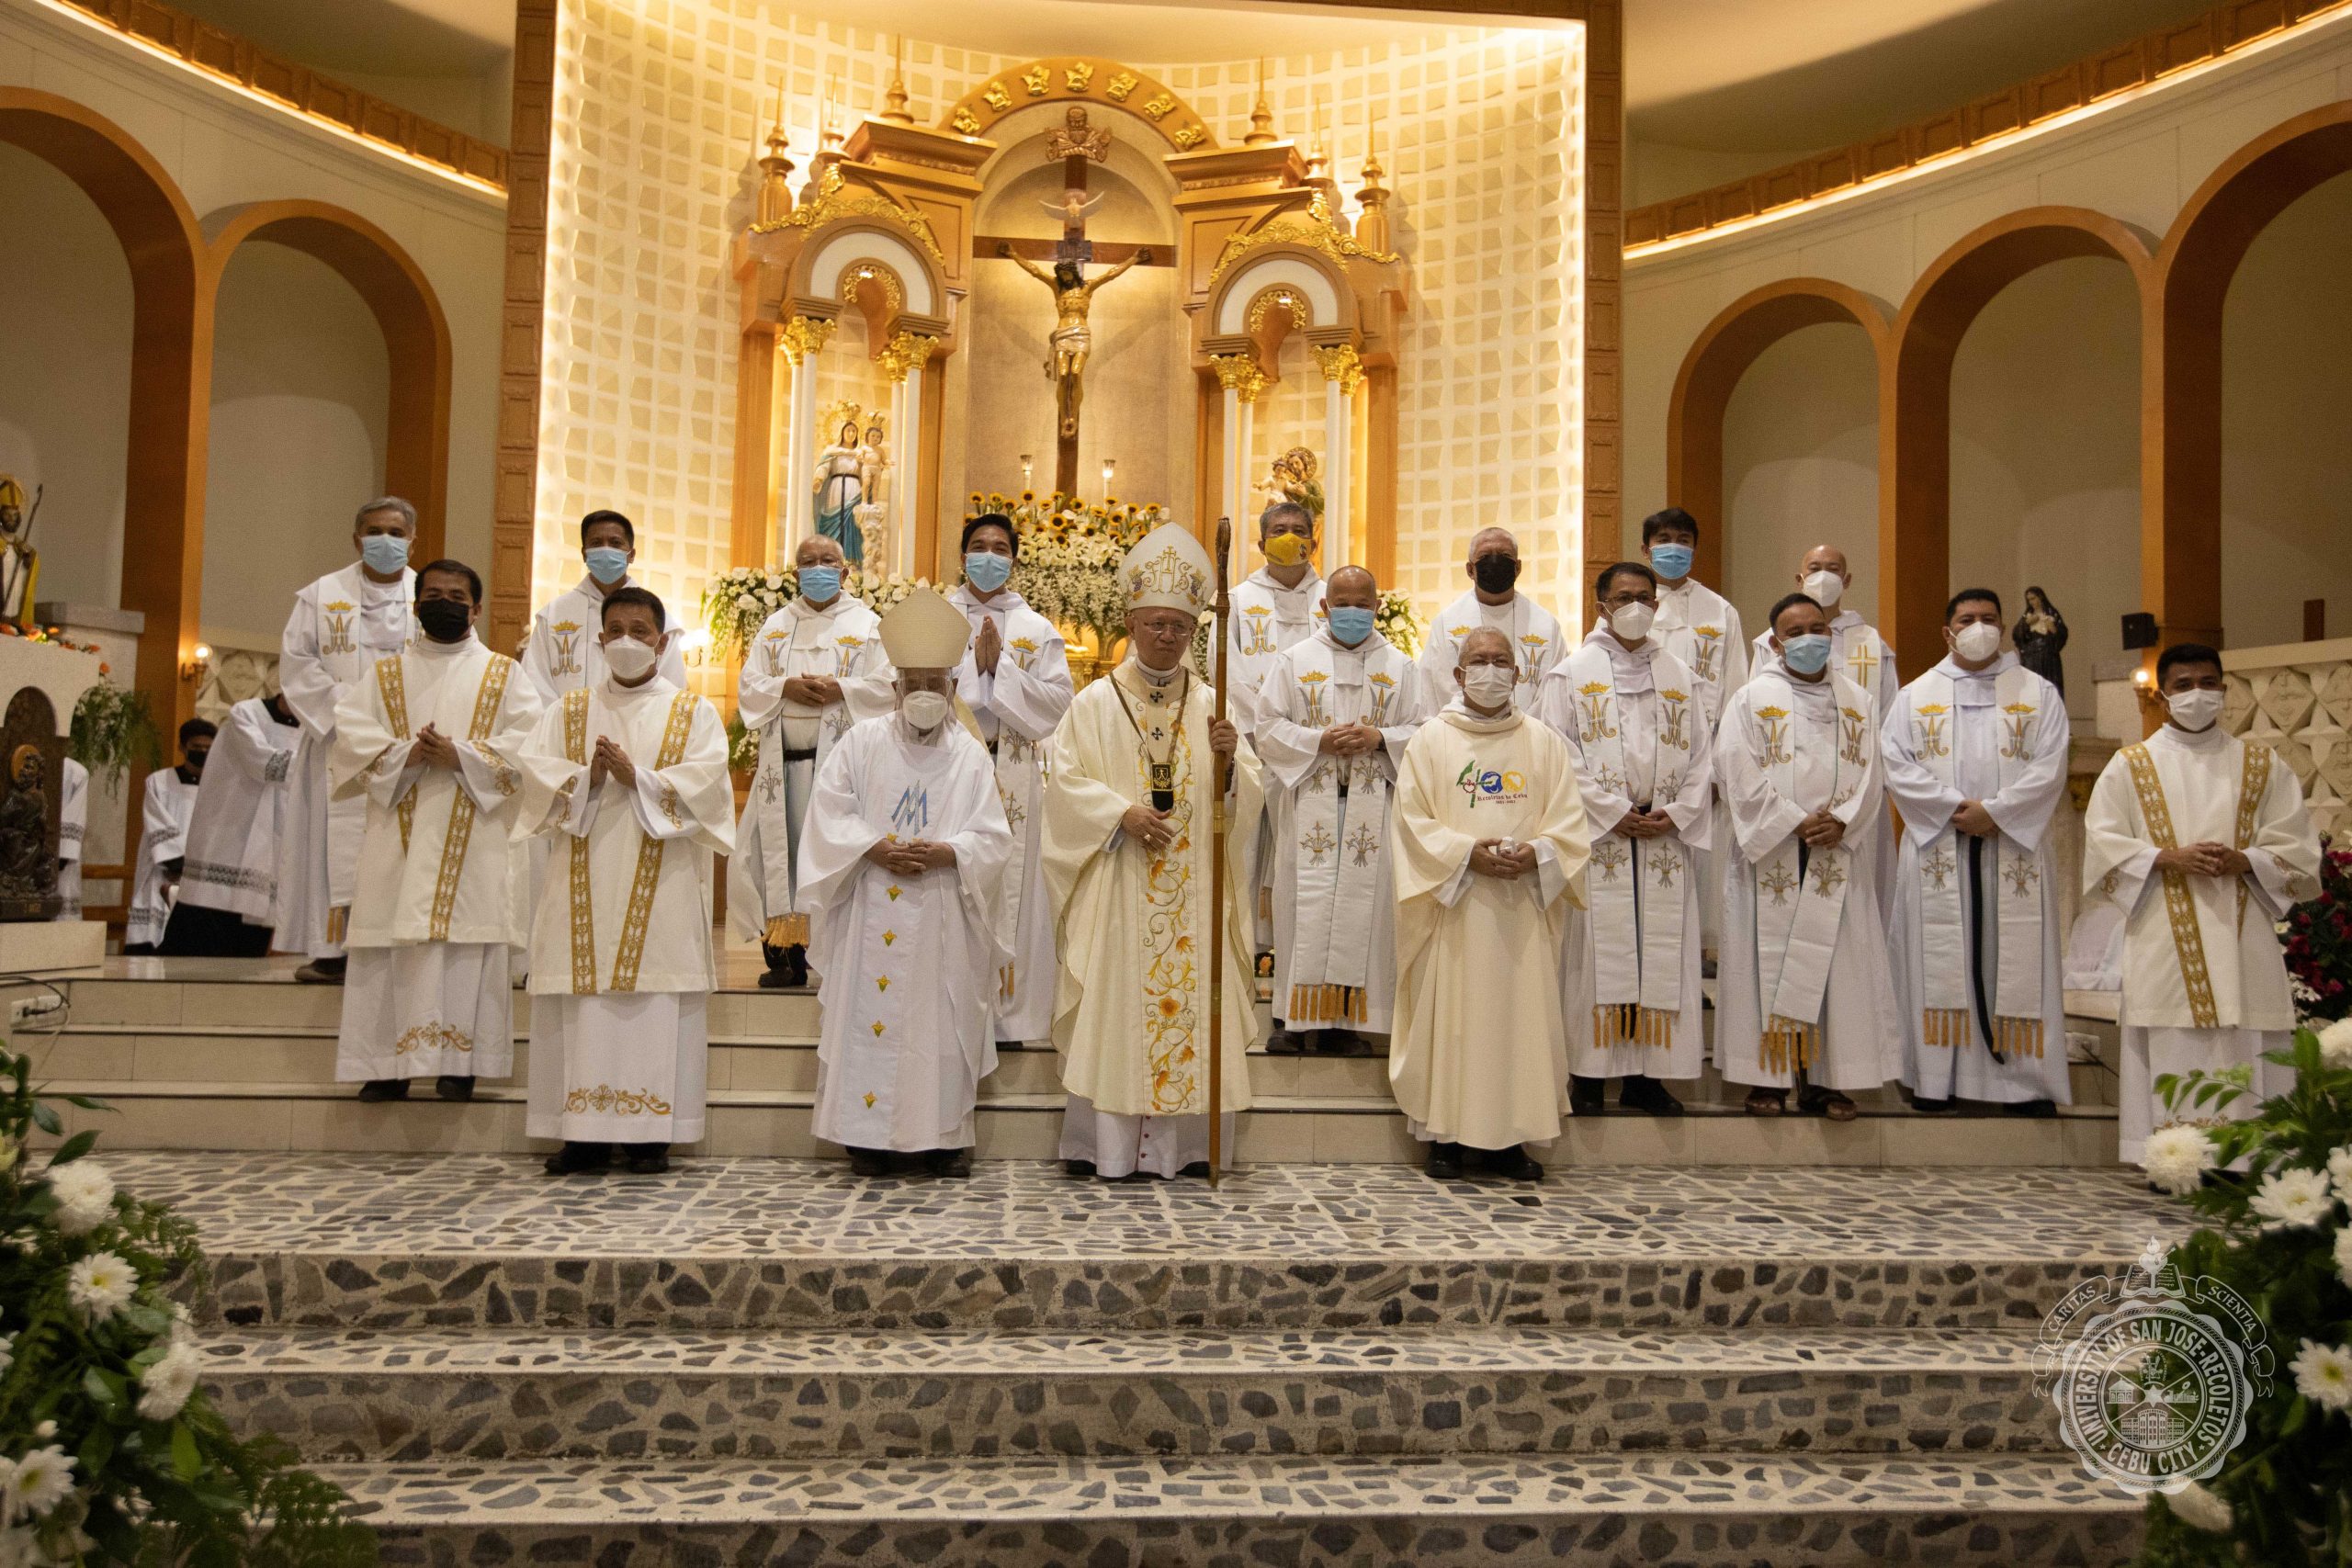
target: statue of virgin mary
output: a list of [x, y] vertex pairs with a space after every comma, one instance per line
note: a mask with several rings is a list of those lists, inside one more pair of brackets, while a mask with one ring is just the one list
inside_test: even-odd
[[816, 501], [816, 526], [819, 533], [836, 540], [850, 566], [861, 565], [865, 541], [854, 513], [864, 498], [858, 424], [854, 419], [842, 424], [836, 442], [821, 450], [814, 479]]

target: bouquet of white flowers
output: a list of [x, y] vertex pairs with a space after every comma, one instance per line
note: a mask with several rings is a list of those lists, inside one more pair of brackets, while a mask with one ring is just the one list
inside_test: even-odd
[[[700, 600], [700, 614], [711, 635], [713, 651], [719, 656], [742, 656], [768, 617], [789, 604], [798, 593], [797, 570], [790, 567], [729, 569], [709, 582]], [[917, 586], [929, 586], [927, 578], [911, 580], [853, 567], [843, 573], [842, 591], [882, 614], [900, 602]]]

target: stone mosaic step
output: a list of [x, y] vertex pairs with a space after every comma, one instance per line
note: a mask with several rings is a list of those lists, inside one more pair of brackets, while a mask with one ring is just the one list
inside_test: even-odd
[[665, 1459], [1062, 1455], [1419, 1454], [1689, 1450], [1891, 1453], [2058, 1452], [2055, 1408], [2034, 1390], [2034, 1337], [2015, 1332], [1780, 1330], [1686, 1333], [1450, 1327], [1369, 1334], [1329, 1331], [1123, 1332], [1115, 1335], [914, 1333], [545, 1335], [476, 1329], [381, 1334], [335, 1331], [214, 1332], [206, 1337], [207, 1380], [225, 1415], [244, 1432], [277, 1432], [315, 1461], [584, 1457]]
[[1271, 1456], [1238, 1460], [945, 1460], [906, 1463], [526, 1461], [327, 1466], [381, 1531], [388, 1565], [592, 1562], [604, 1568], [692, 1562], [859, 1563], [894, 1568], [1091, 1568], [1182, 1562], [1189, 1568], [1435, 1568], [1552, 1563], [1747, 1568], [1761, 1563], [1849, 1568], [1910, 1563], [2100, 1567], [2127, 1562], [2141, 1540], [2142, 1504], [2086, 1478], [2071, 1461], [1680, 1457], [1393, 1461]]

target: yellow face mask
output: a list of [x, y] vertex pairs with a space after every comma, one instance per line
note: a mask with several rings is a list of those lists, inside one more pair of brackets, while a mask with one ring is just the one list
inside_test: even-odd
[[1287, 568], [1297, 565], [1306, 560], [1311, 550], [1311, 542], [1306, 536], [1294, 533], [1285, 532], [1272, 535], [1264, 541], [1263, 553], [1270, 563], [1278, 567]]

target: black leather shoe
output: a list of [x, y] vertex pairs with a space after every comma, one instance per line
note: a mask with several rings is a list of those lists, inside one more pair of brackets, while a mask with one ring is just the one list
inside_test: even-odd
[[403, 1078], [365, 1081], [358, 1091], [357, 1098], [361, 1102], [375, 1103], [407, 1100], [410, 1090], [410, 1080]]
[[1431, 1179], [1442, 1181], [1454, 1181], [1462, 1179], [1463, 1168], [1460, 1145], [1452, 1143], [1435, 1142], [1430, 1145], [1425, 1166], [1425, 1173]]
[[805, 946], [792, 945], [784, 949], [784, 961], [782, 968], [786, 988], [805, 988], [808, 984], [809, 976]]
[[854, 1174], [863, 1178], [881, 1178], [893, 1174], [894, 1163], [891, 1156], [888, 1151], [852, 1147], [848, 1151], [851, 1168]]
[[476, 1079], [474, 1076], [442, 1075], [436, 1079], [435, 1091], [438, 1098], [446, 1101], [469, 1102], [473, 1099]]
[[2019, 1102], [2004, 1103], [2002, 1107], [2003, 1113], [2010, 1116], [2029, 1118], [2053, 1118], [2057, 1113], [2055, 1103], [2052, 1099], [2043, 1098]]
[[633, 1175], [658, 1175], [667, 1173], [671, 1168], [667, 1154], [668, 1145], [665, 1142], [626, 1145], [628, 1169]]
[[1605, 1078], [1572, 1076], [1570, 1090], [1570, 1111], [1573, 1115], [1590, 1115], [1601, 1113], [1605, 1107]]
[[345, 983], [348, 959], [343, 957], [315, 959], [295, 970], [295, 979], [300, 983], [338, 985]]
[[559, 1151], [547, 1158], [543, 1168], [547, 1174], [559, 1177], [603, 1171], [609, 1168], [611, 1146], [604, 1143], [566, 1141]]
[[924, 1157], [924, 1164], [929, 1173], [935, 1177], [950, 1179], [967, 1179], [972, 1175], [973, 1156], [970, 1147], [950, 1149], [931, 1150]]
[[1093, 1162], [1080, 1159], [1067, 1159], [1062, 1162], [1066, 1176], [1074, 1179], [1093, 1179], [1097, 1174], [1097, 1167]]
[[1277, 1027], [1269, 1034], [1266, 1050], [1269, 1055], [1297, 1055], [1306, 1054], [1306, 1040], [1303, 1035], [1285, 1027]]
[[1656, 1116], [1675, 1116], [1686, 1113], [1684, 1104], [1655, 1078], [1643, 1075], [1634, 1075], [1625, 1078], [1619, 1103], [1623, 1108]]
[[1181, 1168], [1178, 1174], [1180, 1179], [1206, 1179], [1211, 1176], [1211, 1167], [1207, 1161], [1202, 1160], [1189, 1163]]
[[1510, 1149], [1488, 1156], [1487, 1168], [1492, 1174], [1513, 1181], [1536, 1182], [1543, 1179], [1544, 1168], [1526, 1154], [1523, 1145], [1516, 1145]]
[[1915, 1096], [1912, 1100], [1912, 1109], [1917, 1114], [1939, 1116], [1955, 1114], [1957, 1111], [1956, 1101], [1951, 1097], [1935, 1098]]

